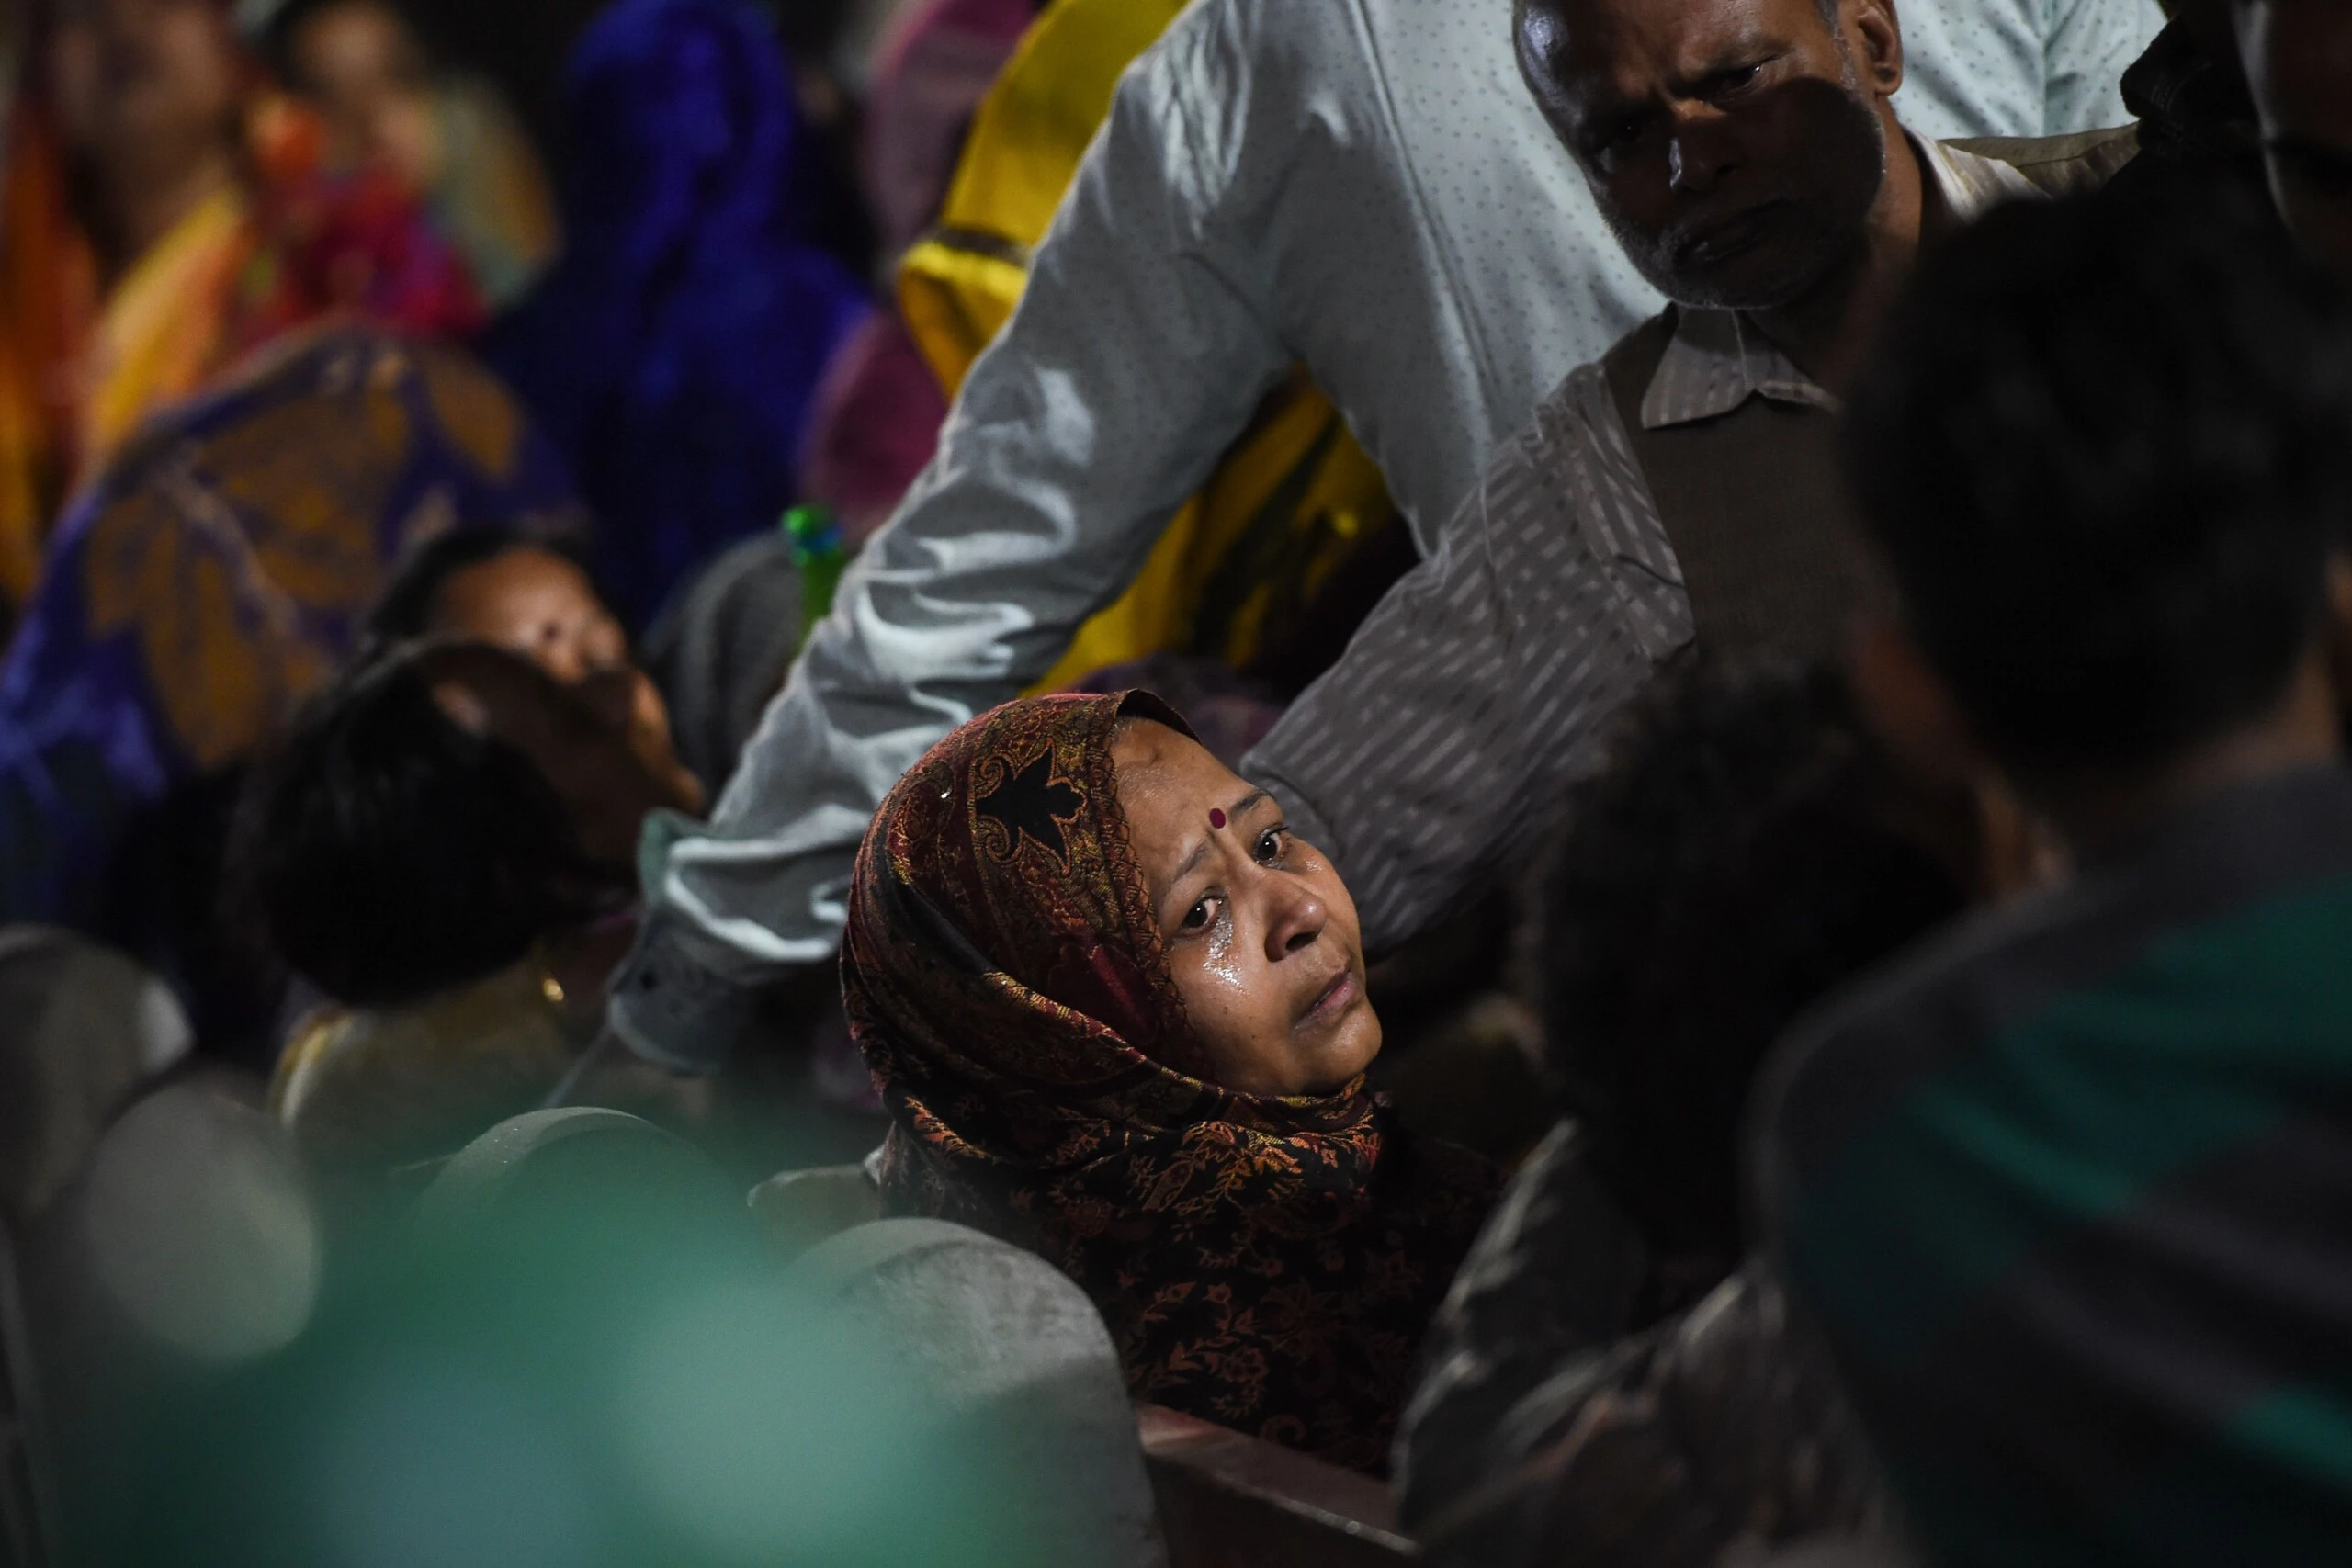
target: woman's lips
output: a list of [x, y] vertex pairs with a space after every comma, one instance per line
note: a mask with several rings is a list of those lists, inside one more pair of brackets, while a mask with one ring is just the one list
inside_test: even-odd
[[1299, 1019], [1300, 1026], [1310, 1026], [1322, 1022], [1345, 1011], [1362, 993], [1351, 968], [1343, 968], [1323, 989]]

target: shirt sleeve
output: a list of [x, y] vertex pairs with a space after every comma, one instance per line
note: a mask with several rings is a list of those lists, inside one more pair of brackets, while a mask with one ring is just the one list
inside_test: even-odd
[[[1392, 1470], [1404, 1522], [1414, 1532], [1521, 1464], [1544, 1425], [1528, 1410], [1541, 1407], [1561, 1371], [1585, 1358], [1599, 1359], [1626, 1330], [1648, 1263], [1640, 1237], [1587, 1170], [1586, 1137], [1574, 1122], [1559, 1122], [1516, 1173], [1458, 1271], [1423, 1343], [1418, 1382], [1400, 1421]], [[1493, 1561], [1516, 1561], [1518, 1556], [1496, 1551]]]
[[1296, 831], [1332, 858], [1356, 900], [1367, 950], [1381, 953], [1421, 931], [1552, 827], [1569, 783], [1596, 765], [1608, 721], [1670, 651], [1690, 639], [1688, 602], [1597, 367], [1585, 367], [1539, 410], [1533, 426], [1503, 446], [1480, 484], [1441, 534], [1436, 552], [1397, 584], [1368, 618], [1338, 664], [1316, 682], [1244, 761], [1242, 772], [1278, 797]]
[[1243, 153], [1279, 159], [1283, 150], [1247, 144], [1228, 107], [1250, 93], [1250, 51], [1234, 5], [1194, 6], [1129, 71], [1033, 264], [1024, 294], [1001, 336], [974, 364], [929, 465], [894, 517], [853, 564], [707, 825], [672, 826], [648, 838], [646, 928], [613, 987], [614, 1028], [639, 1054], [682, 1066], [707, 1066], [747, 1024], [747, 993], [790, 968], [831, 960], [844, 922], [848, 871], [873, 810], [901, 773], [961, 721], [1012, 697], [1049, 669], [1080, 623], [1130, 582], [1176, 508], [1209, 472], [1291, 358], [1264, 321], [1261, 257], [1218, 210]]
[[2132, 118], [2121, 101], [2121, 73], [2143, 52], [2165, 22], [2158, 0], [2042, 0], [2048, 11], [2044, 47], [2044, 134], [2052, 135], [2125, 125]]

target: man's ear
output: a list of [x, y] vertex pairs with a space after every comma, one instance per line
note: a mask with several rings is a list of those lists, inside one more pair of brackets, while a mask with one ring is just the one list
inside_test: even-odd
[[1882, 615], [1864, 621], [1855, 632], [1849, 657], [1850, 680], [1863, 716], [1898, 761], [1923, 778], [1953, 788], [1968, 788], [1990, 766], [1945, 686], [1901, 622]]
[[2326, 567], [2323, 637], [2328, 671], [2335, 700], [2346, 734], [2352, 734], [2352, 557], [2340, 550], [2331, 556]]
[[1905, 81], [1905, 60], [1901, 32], [1894, 0], [1839, 0], [1845, 36], [1858, 85], [1880, 99], [1891, 98]]

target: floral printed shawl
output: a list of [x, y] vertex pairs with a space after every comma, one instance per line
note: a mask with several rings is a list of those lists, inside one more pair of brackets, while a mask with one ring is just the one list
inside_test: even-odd
[[883, 804], [856, 863], [843, 955], [851, 1027], [894, 1119], [882, 1171], [889, 1212], [949, 1218], [1007, 1237], [1052, 1259], [1090, 1292], [1109, 1323], [1133, 1395], [1364, 1470], [1381, 1469], [1420, 1337], [1495, 1193], [1494, 1173], [1464, 1151], [1408, 1141], [1360, 1081], [1327, 1097], [1269, 1100], [1227, 1091], [1193, 1075], [1197, 1055], [1115, 793], [1111, 739], [1122, 714], [1185, 728], [1155, 696], [1136, 694], [1040, 697], [1010, 704], [963, 727], [913, 767]]

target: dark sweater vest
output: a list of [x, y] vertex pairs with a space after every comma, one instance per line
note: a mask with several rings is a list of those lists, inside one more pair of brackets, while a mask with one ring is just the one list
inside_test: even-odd
[[1641, 403], [1673, 336], [1679, 312], [1671, 306], [1614, 345], [1601, 362], [1615, 404], [1679, 566], [1702, 652], [1712, 657], [1809, 659], [1840, 656], [1870, 580], [1839, 461], [1838, 418], [1826, 409], [1792, 405], [1753, 394], [1726, 414], [1657, 429], [1643, 427]]

